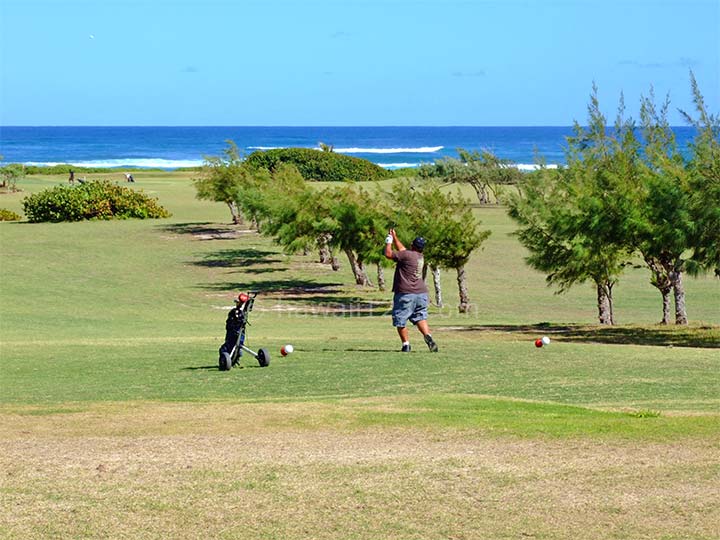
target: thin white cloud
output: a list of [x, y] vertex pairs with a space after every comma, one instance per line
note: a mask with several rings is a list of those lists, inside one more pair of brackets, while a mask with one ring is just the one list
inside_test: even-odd
[[474, 78], [487, 76], [485, 70], [481, 70], [469, 71], [456, 71], [452, 72], [452, 77], [463, 78]]
[[689, 67], [696, 67], [701, 63], [696, 59], [686, 57], [682, 57], [679, 59], [674, 61], [656, 62], [642, 62], [635, 60], [630, 60], [628, 59], [618, 62], [619, 65], [636, 67], [642, 69], [658, 69], [678, 67], [688, 68]]

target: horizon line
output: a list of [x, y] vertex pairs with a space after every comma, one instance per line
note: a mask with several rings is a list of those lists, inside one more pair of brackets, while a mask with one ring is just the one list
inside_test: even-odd
[[[24, 124], [4, 125], [0, 124], [0, 132], [4, 128], [573, 128], [576, 124], [556, 124], [530, 125], [510, 124], [506, 125], [492, 124], [487, 125], [473, 124], [424, 125], [418, 124], [400, 124], [372, 125], [368, 124], [346, 125], [302, 125], [298, 124], [280, 125], [255, 125], [211, 124], [203, 125], [199, 124], [177, 125], [151, 124], [97, 124], [93, 125], [87, 124]], [[692, 128], [696, 126], [684, 124], [686, 125], [670, 125], [671, 128], [687, 127]], [[583, 127], [588, 127], [584, 124], [579, 125]], [[613, 127], [608, 125], [609, 129]]]

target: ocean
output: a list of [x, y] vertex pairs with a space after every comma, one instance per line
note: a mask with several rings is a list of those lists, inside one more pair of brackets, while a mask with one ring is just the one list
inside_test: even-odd
[[[156, 168], [168, 169], [201, 166], [205, 157], [221, 155], [229, 140], [234, 141], [244, 155], [260, 150], [285, 147], [319, 148], [320, 142], [333, 146], [334, 151], [366, 159], [388, 169], [417, 166], [447, 157], [458, 157], [457, 148], [473, 151], [489, 150], [499, 157], [513, 162], [523, 169], [532, 168], [539, 157], [550, 166], [565, 163], [566, 137], [572, 135], [572, 127], [42, 127], [26, 127], [0, 126], [0, 155], [5, 163], [22, 163], [28, 165], [50, 166], [65, 163], [79, 167]], [[693, 127], [673, 127], [680, 148], [685, 149], [694, 135]]]

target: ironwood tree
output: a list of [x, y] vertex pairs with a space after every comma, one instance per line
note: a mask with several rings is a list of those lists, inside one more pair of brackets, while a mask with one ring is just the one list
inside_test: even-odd
[[[609, 325], [614, 324], [613, 289], [630, 258], [630, 252], [625, 244], [624, 217], [629, 209], [629, 198], [616, 196], [626, 189], [624, 170], [627, 164], [620, 160], [619, 142], [609, 135], [606, 121], [599, 109], [597, 90], [594, 85], [588, 112], [588, 124], [585, 128], [575, 121], [574, 136], [568, 138], [567, 165], [558, 169], [542, 168], [528, 177], [517, 193], [508, 196], [509, 214], [520, 226], [515, 234], [530, 253], [525, 259], [531, 267], [546, 273], [547, 284], [558, 286], [560, 294], [575, 285], [592, 279], [596, 290], [599, 323]], [[629, 128], [618, 121], [615, 129], [625, 133]]]
[[437, 181], [442, 183], [465, 184], [470, 185], [474, 190], [480, 204], [499, 203], [500, 199], [498, 191], [499, 187], [505, 185], [518, 185], [522, 183], [524, 175], [511, 161], [502, 159], [487, 150], [479, 151], [470, 151], [458, 148], [458, 158], [444, 158], [436, 161], [432, 164], [423, 164], [418, 170], [417, 176], [422, 179]]
[[201, 176], [192, 180], [196, 189], [197, 199], [226, 203], [230, 211], [233, 224], [241, 224], [243, 220], [238, 204], [241, 191], [248, 180], [248, 170], [244, 165], [237, 146], [233, 141], [226, 141], [229, 146], [223, 150], [223, 156], [214, 156], [205, 158]]
[[696, 227], [691, 239], [693, 254], [691, 258], [692, 262], [704, 270], [714, 271], [716, 276], [720, 277], [720, 116], [711, 114], [708, 110], [693, 73], [690, 72], [691, 86], [695, 108], [695, 115], [681, 111], [687, 122], [696, 129], [696, 136], [690, 147], [691, 154], [688, 164], [688, 185], [690, 193], [690, 212]]
[[410, 245], [414, 236], [423, 236], [426, 240], [426, 246], [423, 253], [426, 263], [433, 273], [437, 305], [442, 305], [442, 295], [440, 287], [439, 268], [452, 269], [456, 271], [457, 277], [459, 302], [458, 307], [459, 312], [468, 313], [472, 307], [468, 291], [466, 266], [470, 257], [490, 235], [490, 231], [480, 229], [481, 223], [473, 214], [472, 208], [467, 200], [459, 193], [455, 195], [445, 192], [437, 184], [424, 184], [420, 186], [413, 186], [409, 181], [396, 183], [387, 196], [392, 203], [395, 211], [392, 219], [404, 244]]

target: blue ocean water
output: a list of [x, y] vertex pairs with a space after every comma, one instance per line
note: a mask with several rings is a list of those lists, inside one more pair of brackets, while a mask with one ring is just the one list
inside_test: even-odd
[[[24, 127], [2, 126], [0, 130], [0, 152], [4, 163], [22, 163], [30, 165], [52, 165], [62, 163], [91, 167], [155, 167], [171, 169], [201, 165], [205, 157], [221, 155], [229, 140], [234, 141], [245, 155], [256, 150], [285, 147], [319, 148], [319, 142], [334, 146], [334, 151], [367, 159], [387, 168], [412, 167], [446, 157], [458, 157], [457, 149], [493, 151], [498, 157], [512, 161], [522, 168], [531, 168], [539, 156], [549, 165], [565, 163], [566, 136], [572, 135], [572, 127]], [[695, 134], [692, 127], [674, 128], [680, 148], [685, 148]]]

